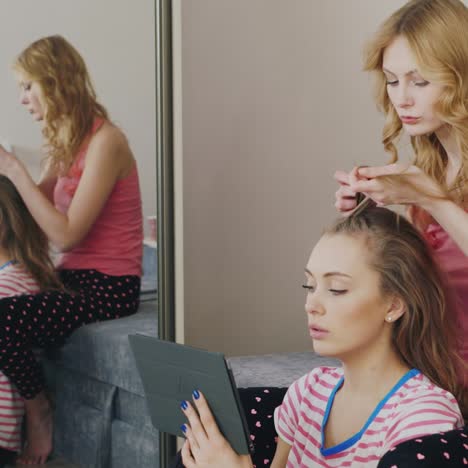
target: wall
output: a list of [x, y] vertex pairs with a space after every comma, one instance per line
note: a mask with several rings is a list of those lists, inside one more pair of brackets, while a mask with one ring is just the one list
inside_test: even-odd
[[236, 354], [302, 350], [310, 347], [304, 311], [303, 270], [309, 253], [321, 231], [336, 215], [333, 205], [336, 185], [331, 177], [336, 169], [349, 169], [356, 164], [387, 162], [379, 140], [382, 121], [373, 104], [369, 79], [361, 70], [361, 52], [364, 41], [387, 15], [403, 4], [403, 0], [379, 2], [372, 0], [335, 1], [309, 0], [199, 0], [195, 1], [181, 1], [180, 39], [181, 107], [180, 146], [183, 150], [183, 218], [185, 342], [200, 347]]
[[24, 160], [35, 176], [39, 173], [40, 150], [41, 142], [40, 126], [34, 123], [19, 103], [17, 86], [10, 66], [16, 55], [32, 41], [46, 35], [63, 34], [80, 52], [86, 61], [100, 101], [106, 106], [112, 118], [127, 134], [139, 167], [144, 211], [146, 215], [155, 214], [156, 210], [155, 116], [155, 65], [154, 0], [101, 0], [97, 1], [87, 0], [16, 0], [12, 2], [4, 0], [0, 2], [0, 16], [2, 20], [0, 31], [0, 138], [5, 138], [12, 144], [18, 156]]

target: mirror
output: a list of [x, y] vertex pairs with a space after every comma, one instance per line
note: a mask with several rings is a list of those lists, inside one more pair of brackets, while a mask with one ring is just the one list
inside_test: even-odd
[[[60, 33], [75, 46], [85, 60], [100, 102], [106, 107], [113, 122], [125, 132], [138, 164], [146, 237], [151, 234], [146, 218], [156, 215], [156, 43], [156, 2], [152, 0], [134, 2], [129, 0], [75, 1], [44, 0], [40, 2], [22, 0], [12, 3], [2, 2], [0, 13], [2, 18], [0, 64], [0, 92], [1, 100], [0, 123], [0, 138], [11, 144], [15, 153], [26, 165], [34, 177], [39, 176], [41, 156], [41, 128], [20, 104], [18, 88], [10, 66], [17, 54], [33, 41], [44, 36]], [[144, 408], [144, 398], [138, 399], [138, 386], [133, 386], [138, 374], [131, 374], [129, 349], [125, 350], [125, 327], [119, 332], [110, 324], [89, 328], [92, 332], [81, 331], [72, 335], [75, 352], [68, 353], [65, 347], [61, 360], [47, 363], [55, 384], [65, 386], [57, 393], [56, 408], [56, 425], [58, 429], [54, 446], [58, 450], [57, 454], [80, 466], [157, 466], [157, 442]], [[146, 303], [145, 330], [156, 329], [156, 302]], [[156, 291], [155, 257], [149, 259], [152, 272], [146, 283], [148, 293]], [[155, 248], [149, 243], [150, 252]], [[77, 360], [70, 362], [74, 354]]]
[[[85, 0], [78, 5], [70, 1], [59, 2], [52, 0], [46, 0], [39, 5], [31, 1], [21, 1], [14, 5], [3, 5], [0, 10], [4, 19], [0, 34], [2, 45], [0, 60], [2, 72], [0, 76], [2, 111], [0, 115], [0, 138], [7, 140], [36, 176], [39, 172], [41, 139], [40, 126], [35, 124], [19, 102], [17, 85], [10, 66], [17, 54], [32, 41], [49, 34], [61, 34], [75, 46], [85, 60], [99, 99], [108, 110], [113, 121], [126, 133], [138, 164], [144, 212], [145, 217], [156, 214], [155, 180], [156, 172], [154, 157], [156, 148], [155, 135], [156, 118], [155, 107], [155, 56], [154, 1], [144, 0], [135, 5], [128, 1], [113, 2], [105, 0], [96, 5], [91, 0]], [[149, 231], [146, 225], [146, 236]]]

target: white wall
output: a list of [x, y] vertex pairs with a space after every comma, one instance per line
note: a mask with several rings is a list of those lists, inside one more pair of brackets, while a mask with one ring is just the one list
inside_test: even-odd
[[86, 61], [100, 101], [108, 110], [112, 119], [125, 131], [138, 163], [145, 215], [156, 214], [155, 167], [155, 61], [154, 0], [14, 0], [0, 0], [0, 15], [2, 22], [0, 29], [0, 137], [7, 139], [35, 175], [39, 169], [41, 137], [39, 125], [31, 121], [29, 114], [19, 105], [18, 90], [10, 66], [16, 55], [31, 42], [45, 35], [60, 34], [66, 37], [80, 52]]
[[310, 347], [304, 310], [303, 271], [309, 252], [323, 229], [336, 215], [333, 205], [336, 186], [331, 176], [337, 168], [349, 169], [356, 164], [385, 163], [388, 159], [380, 142], [382, 119], [372, 101], [369, 79], [361, 69], [361, 53], [364, 42], [386, 16], [403, 4], [405, 0], [289, 0], [182, 0], [181, 23], [181, 104], [182, 124], [179, 136], [183, 150], [184, 314], [186, 343], [231, 354], [302, 350]]

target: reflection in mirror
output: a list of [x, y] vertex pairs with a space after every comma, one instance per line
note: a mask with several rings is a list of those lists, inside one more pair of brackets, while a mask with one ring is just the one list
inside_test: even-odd
[[[134, 164], [125, 171], [119, 165], [130, 153], [134, 156], [139, 175], [139, 187], [134, 185], [135, 200], [141, 196], [142, 216], [135, 230], [121, 221], [99, 239], [108, 248], [130, 228], [133, 238], [140, 237], [134, 244], [136, 255], [130, 254], [130, 242], [123, 239], [107, 263], [116, 265], [128, 256], [139, 269], [130, 275], [139, 283], [141, 253], [144, 249], [141, 297], [137, 285], [120, 298], [113, 284], [103, 285], [104, 304], [77, 303], [84, 286], [78, 282], [73, 285], [74, 305], [67, 303], [71, 319], [63, 317], [65, 331], [55, 344], [64, 346], [38, 358], [44, 370], [45, 385], [55, 400], [53, 449], [51, 456], [81, 466], [104, 467], [131, 466], [154, 466], [158, 457], [158, 437], [147, 414], [143, 392], [134, 367], [127, 340], [129, 332], [157, 335], [156, 299], [157, 263], [156, 246], [147, 218], [156, 215], [156, 145], [155, 8], [153, 0], [137, 2], [105, 0], [97, 3], [85, 0], [78, 4], [45, 0], [40, 3], [22, 2], [0, 7], [3, 21], [0, 37], [2, 41], [0, 87], [2, 105], [0, 115], [0, 139], [11, 145], [12, 152], [37, 182], [44, 167], [41, 163], [48, 149], [43, 147], [42, 120], [31, 115], [25, 86], [19, 91], [11, 65], [22, 50], [34, 41], [45, 36], [60, 35], [73, 45], [85, 61], [100, 103], [106, 108], [114, 128], [105, 121], [92, 137], [83, 160], [83, 171], [77, 171], [79, 192], [81, 174], [106, 155], [106, 145], [96, 149], [98, 139], [107, 132], [126, 137], [122, 142], [122, 152], [115, 152], [115, 164], [110, 163], [107, 170], [89, 182], [87, 193], [105, 193], [107, 180], [115, 170], [116, 175], [96, 219], [105, 211], [132, 172]], [[26, 203], [34, 214], [34, 207], [41, 205], [50, 208], [51, 222], [37, 220], [50, 239], [62, 249], [70, 247], [59, 242], [61, 227], [74, 216], [71, 209], [64, 214], [56, 211], [50, 201], [37, 192], [29, 204], [27, 191], [33, 184], [17, 184]], [[27, 444], [22, 456], [31, 461], [42, 461], [51, 450], [50, 411], [40, 422], [39, 429], [27, 432]], [[38, 323], [40, 338], [34, 343], [41, 347], [49, 344], [48, 324], [64, 310], [59, 298], [44, 324]], [[39, 371], [29, 372], [26, 368], [27, 375], [37, 375], [37, 386], [26, 397], [26, 422], [35, 422], [34, 414], [28, 411], [29, 401], [43, 386]], [[105, 270], [100, 263], [74, 269], [95, 269], [113, 280], [121, 274], [111, 266]], [[58, 68], [37, 67], [49, 77], [55, 71], [64, 69], [58, 48], [46, 56], [57, 58]], [[129, 294], [134, 294], [133, 304], [139, 304], [138, 312], [125, 317]], [[110, 302], [113, 314], [92, 317], [93, 311]], [[90, 229], [77, 242], [80, 247], [92, 243], [91, 235], [86, 237], [98, 225], [92, 222]], [[88, 212], [98, 205], [98, 201], [89, 199], [83, 206], [83, 212]], [[120, 201], [112, 213], [129, 208], [130, 204]], [[58, 87], [72, 88], [66, 80], [57, 80]], [[9, 327], [1, 327], [0, 339], [4, 339]], [[128, 216], [140, 216], [139, 205]], [[86, 317], [74, 313], [75, 304]], [[77, 325], [86, 324], [68, 336]], [[39, 80], [31, 70], [29, 78]], [[35, 302], [31, 310], [37, 311], [39, 306]], [[112, 315], [121, 318], [107, 321]], [[59, 293], [68, 298], [69, 291]], [[99, 323], [85, 324], [96, 319]], [[85, 223], [76, 222], [81, 229]]]

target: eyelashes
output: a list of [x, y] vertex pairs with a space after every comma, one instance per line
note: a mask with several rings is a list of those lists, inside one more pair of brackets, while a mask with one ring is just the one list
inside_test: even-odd
[[[414, 85], [420, 87], [424, 87], [428, 85], [429, 83], [430, 82], [424, 80], [422, 81], [413, 82]], [[398, 85], [399, 81], [397, 80], [393, 81], [387, 81], [386, 84], [390, 86], [394, 86]]]
[[[342, 295], [348, 292], [348, 290], [344, 289], [333, 289], [331, 288], [327, 290], [332, 293], [334, 295]], [[308, 284], [303, 284], [302, 287], [304, 289], [308, 291], [306, 292], [314, 292], [316, 288], [315, 286], [307, 285]]]

